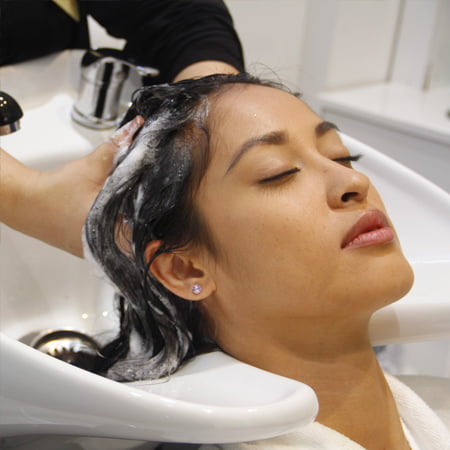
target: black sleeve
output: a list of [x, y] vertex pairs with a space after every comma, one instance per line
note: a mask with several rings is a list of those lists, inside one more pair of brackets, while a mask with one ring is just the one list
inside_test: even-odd
[[20, 0], [0, 0], [0, 65], [12, 64], [47, 55], [51, 53], [70, 48], [87, 48], [89, 44], [87, 24], [83, 15], [80, 22], [76, 22], [52, 1]]
[[203, 60], [219, 60], [230, 64], [242, 71], [244, 67], [242, 48], [230, 15], [222, 0], [116, 0], [114, 1], [87, 1], [81, 2], [83, 9], [102, 25], [113, 36], [126, 39], [125, 52], [141, 64], [155, 67], [160, 70], [160, 75], [156, 81], [161, 82], [170, 81], [182, 69], [188, 65]]

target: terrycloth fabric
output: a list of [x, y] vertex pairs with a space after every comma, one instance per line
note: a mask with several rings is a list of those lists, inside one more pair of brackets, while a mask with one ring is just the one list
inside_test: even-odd
[[[387, 380], [394, 396], [403, 425], [406, 429], [405, 434], [409, 440], [412, 449], [429, 450], [450, 450], [450, 432], [426, 403], [408, 387], [393, 376], [385, 374]], [[271, 439], [246, 443], [213, 445], [205, 445], [199, 448], [206, 450], [222, 449], [227, 450], [249, 450], [254, 449], [277, 450], [295, 449], [302, 450], [363, 450], [363, 447], [340, 433], [317, 422], [314, 422], [291, 433]]]
[[446, 427], [450, 430], [450, 378], [424, 375], [402, 375], [397, 377], [402, 383], [407, 385], [411, 389], [437, 414]]
[[410, 450], [420, 450], [420, 447], [414, 438], [412, 434], [408, 428], [403, 421], [402, 419], [401, 422], [404, 434], [410, 447]]
[[439, 418], [425, 402], [413, 391], [395, 377], [385, 374], [386, 378], [393, 393], [396, 402], [400, 417], [408, 429], [420, 449], [427, 450], [450, 450], [450, 432]]
[[256, 441], [247, 443], [229, 444], [223, 444], [215, 446], [207, 445], [200, 447], [201, 450], [213, 450], [217, 449], [230, 450], [252, 450], [256, 449], [273, 450], [285, 450], [289, 449], [304, 450], [364, 450], [364, 447], [356, 443], [345, 436], [317, 422], [315, 422], [294, 432], [274, 438], [261, 441]]

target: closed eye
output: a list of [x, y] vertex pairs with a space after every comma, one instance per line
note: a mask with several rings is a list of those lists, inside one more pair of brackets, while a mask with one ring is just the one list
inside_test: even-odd
[[292, 169], [282, 172], [273, 176], [272, 176], [259, 180], [259, 183], [262, 184], [268, 183], [280, 180], [291, 175], [295, 173], [300, 172], [300, 168], [292, 168]]
[[343, 165], [349, 168], [352, 168], [352, 164], [350, 163], [358, 161], [362, 158], [363, 155], [359, 154], [357, 155], [350, 155], [343, 157], [333, 159], [333, 161]]

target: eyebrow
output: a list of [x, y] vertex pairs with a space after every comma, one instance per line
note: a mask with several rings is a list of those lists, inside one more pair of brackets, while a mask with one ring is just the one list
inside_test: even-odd
[[317, 138], [321, 137], [329, 131], [332, 130], [339, 131], [339, 129], [337, 125], [331, 122], [327, 121], [321, 121], [315, 128], [315, 133]]
[[282, 145], [288, 142], [288, 137], [286, 131], [274, 131], [263, 135], [252, 138], [243, 143], [235, 154], [226, 172], [226, 174], [231, 170], [248, 150], [256, 146], [267, 145]]
[[[256, 146], [267, 145], [282, 145], [288, 143], [288, 135], [286, 131], [279, 130], [281, 131], [275, 131], [259, 136], [250, 139], [243, 143], [235, 154], [226, 172], [227, 175], [229, 173], [247, 151]], [[331, 130], [340, 130], [334, 123], [327, 121], [321, 121], [315, 128], [315, 134], [318, 139]]]

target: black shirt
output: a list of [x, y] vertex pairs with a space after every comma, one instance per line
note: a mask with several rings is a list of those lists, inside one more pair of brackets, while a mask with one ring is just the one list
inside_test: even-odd
[[242, 49], [230, 15], [222, 0], [78, 0], [81, 19], [78, 23], [50, 0], [0, 0], [0, 65], [11, 64], [34, 58], [65, 49], [89, 48], [90, 44], [86, 16], [90, 15], [104, 27], [110, 35], [127, 40], [124, 52], [140, 64], [155, 67], [160, 70], [160, 75], [154, 82], [168, 82], [182, 69], [188, 65], [203, 60], [218, 60], [231, 64], [239, 70], [244, 68]]

